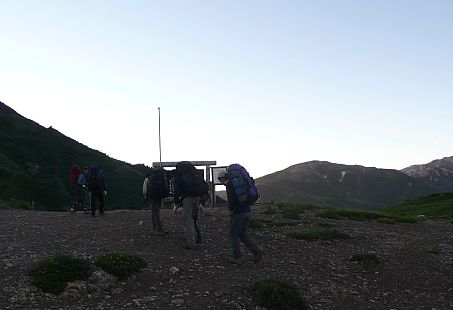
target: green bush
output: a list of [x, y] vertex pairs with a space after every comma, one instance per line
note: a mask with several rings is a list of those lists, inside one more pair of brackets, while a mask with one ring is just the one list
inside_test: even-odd
[[90, 265], [88, 261], [80, 258], [75, 257], [69, 254], [58, 254], [36, 263], [32, 268], [31, 272], [30, 272], [32, 279], [31, 283], [45, 292], [56, 294], [62, 292], [66, 288], [67, 282], [72, 282], [78, 280], [86, 280], [90, 274]]
[[350, 236], [342, 232], [333, 229], [319, 228], [311, 228], [313, 229], [308, 229], [301, 231], [295, 231], [288, 233], [288, 236], [297, 239], [301, 239], [309, 241], [320, 240], [325, 240], [346, 239], [350, 239]]
[[270, 278], [256, 282], [249, 290], [250, 293], [257, 304], [258, 305], [270, 310], [304, 310], [309, 308], [305, 300], [301, 296], [299, 290], [296, 285], [288, 280], [276, 278]]
[[142, 257], [135, 254], [123, 252], [110, 252], [102, 255], [96, 259], [95, 265], [100, 268], [109, 273], [116, 276], [121, 280], [128, 278], [132, 274], [139, 271], [146, 266], [146, 261]]
[[375, 267], [379, 265], [380, 261], [378, 257], [376, 255], [368, 253], [360, 253], [352, 256], [351, 261], [355, 261], [362, 265], [366, 267]]

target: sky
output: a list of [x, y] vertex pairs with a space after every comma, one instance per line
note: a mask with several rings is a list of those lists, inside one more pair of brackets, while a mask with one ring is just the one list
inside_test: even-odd
[[382, 168], [399, 169], [453, 155], [452, 133], [453, 127], [453, 1], [384, 0], [286, 1], [247, 0], [97, 1], [0, 0], [0, 100], [24, 116], [46, 127], [50, 126], [91, 148], [99, 150], [114, 158], [134, 164], [159, 162], [159, 106], [162, 161], [216, 161], [219, 166], [240, 162], [256, 178], [302, 162], [317, 160]]

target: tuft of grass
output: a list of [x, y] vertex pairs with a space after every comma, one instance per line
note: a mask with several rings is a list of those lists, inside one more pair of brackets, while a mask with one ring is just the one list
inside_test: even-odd
[[128, 278], [132, 274], [138, 272], [146, 266], [146, 261], [140, 256], [135, 254], [124, 252], [110, 252], [102, 255], [96, 259], [95, 264], [96, 266], [113, 275], [118, 277], [118, 279], [122, 280]]
[[262, 219], [255, 219], [255, 218], [251, 220], [250, 224], [250, 228], [255, 230], [272, 228], [273, 227], [278, 227], [293, 226], [297, 225], [297, 222], [288, 221], [284, 221], [280, 222], [270, 220]]
[[415, 223], [419, 220], [414, 216], [403, 216], [378, 212], [361, 210], [349, 209], [335, 209], [331, 208], [322, 213], [317, 215], [322, 218], [335, 219], [350, 218], [348, 219], [359, 221], [363, 221], [373, 219], [378, 219], [380, 222], [383, 219], [388, 219], [393, 220], [398, 223]]
[[299, 219], [299, 214], [303, 213], [308, 210], [314, 210], [319, 208], [311, 204], [301, 203], [278, 203], [277, 206], [281, 213], [284, 218], [293, 219]]
[[320, 240], [325, 240], [348, 239], [352, 238], [349, 235], [334, 229], [320, 228], [312, 228], [301, 231], [295, 231], [288, 233], [288, 236], [297, 239], [301, 239], [309, 241]]
[[267, 205], [263, 208], [265, 209], [262, 211], [263, 214], [272, 215], [276, 214], [278, 210], [278, 209], [272, 205]]
[[67, 282], [72, 282], [78, 280], [86, 280], [89, 276], [91, 271], [90, 264], [87, 260], [75, 257], [69, 254], [57, 254], [34, 264], [30, 273], [32, 278], [31, 283], [45, 292], [56, 294], [61, 293], [66, 288]]
[[358, 253], [360, 254], [356, 254], [351, 257], [351, 261], [353, 261], [357, 262], [362, 265], [366, 267], [375, 267], [379, 265], [380, 264], [380, 260], [379, 259], [375, 254], [365, 253]]
[[269, 228], [273, 226], [272, 224], [273, 222], [269, 220], [253, 218], [250, 223], [250, 228], [253, 229], [257, 230], [258, 229], [264, 229]]
[[277, 278], [269, 278], [263, 280], [257, 281], [251, 288], [247, 289], [255, 301], [257, 305], [264, 307], [270, 310], [304, 310], [309, 309], [309, 307], [305, 300], [302, 298], [299, 290], [295, 284], [289, 280]]
[[438, 246], [432, 246], [430, 250], [430, 253], [435, 255], [439, 255], [440, 254], [440, 250]]

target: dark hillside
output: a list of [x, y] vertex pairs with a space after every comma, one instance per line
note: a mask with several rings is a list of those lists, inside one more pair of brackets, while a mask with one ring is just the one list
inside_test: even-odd
[[141, 186], [148, 167], [141, 165], [134, 166], [109, 157], [103, 153], [92, 149], [62, 134], [51, 127], [45, 128], [34, 122], [22, 116], [4, 104], [0, 102], [0, 198], [7, 206], [11, 200], [21, 201], [31, 205], [32, 200], [35, 204], [35, 208], [46, 210], [66, 210], [71, 202], [69, 182], [69, 175], [70, 167], [75, 163], [85, 167], [96, 162], [103, 168], [108, 189], [107, 208], [111, 209], [126, 208], [137, 209], [142, 207], [141, 194]]

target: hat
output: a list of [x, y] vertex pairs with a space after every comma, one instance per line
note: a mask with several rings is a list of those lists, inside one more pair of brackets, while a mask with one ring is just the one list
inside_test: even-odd
[[229, 178], [228, 177], [228, 175], [226, 171], [224, 170], [223, 170], [219, 172], [218, 176], [218, 180], [223, 179]]

